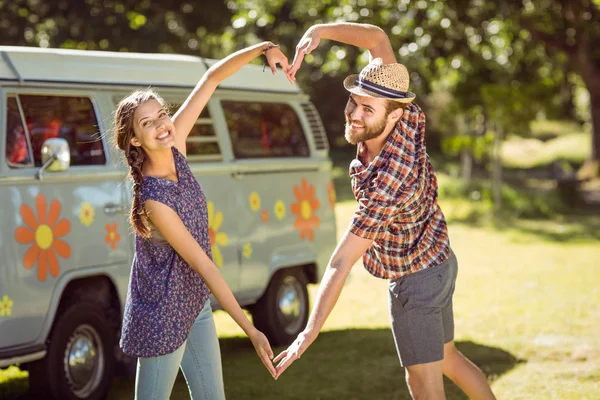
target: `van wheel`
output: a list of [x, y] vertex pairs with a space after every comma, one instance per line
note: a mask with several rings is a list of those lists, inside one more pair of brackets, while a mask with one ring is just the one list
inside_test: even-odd
[[70, 306], [55, 322], [49, 341], [48, 353], [44, 359], [32, 364], [30, 370], [30, 388], [35, 392], [61, 400], [66, 399], [73, 400], [80, 399], [93, 400], [106, 398], [113, 371], [113, 360], [114, 336], [102, 307], [89, 302], [82, 302]]
[[284, 269], [276, 272], [269, 284], [266, 291], [259, 301], [251, 308], [251, 312], [255, 327], [265, 334], [273, 346], [289, 345], [306, 326], [308, 320], [309, 308], [307, 285], [307, 278], [301, 269]]

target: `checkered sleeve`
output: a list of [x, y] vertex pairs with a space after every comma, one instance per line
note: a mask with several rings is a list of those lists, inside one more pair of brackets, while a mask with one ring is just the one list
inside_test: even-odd
[[358, 199], [358, 208], [354, 214], [350, 229], [352, 233], [360, 237], [373, 240], [377, 237], [379, 233], [383, 231], [387, 225], [393, 221], [393, 217], [397, 212], [397, 208], [386, 194], [379, 191], [375, 191], [366, 196], [362, 197]]

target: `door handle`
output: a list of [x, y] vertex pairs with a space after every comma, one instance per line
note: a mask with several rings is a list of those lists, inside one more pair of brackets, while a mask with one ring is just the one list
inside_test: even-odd
[[231, 174], [234, 179], [239, 180], [243, 179], [244, 178], [244, 174], [242, 173], [236, 172], [234, 172]]
[[115, 214], [124, 212], [126, 209], [126, 205], [122, 204], [105, 203], [104, 208], [104, 212], [108, 214]]

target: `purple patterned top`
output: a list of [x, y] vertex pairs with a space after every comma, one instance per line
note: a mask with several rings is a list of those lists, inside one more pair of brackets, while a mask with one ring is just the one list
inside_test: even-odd
[[[144, 239], [136, 235], [136, 249], [130, 279], [124, 315], [120, 345], [126, 354], [137, 357], [154, 357], [174, 352], [184, 343], [196, 318], [210, 296], [210, 292], [201, 276], [167, 243], [156, 238]], [[172, 150], [179, 182], [149, 176], [144, 178], [141, 191], [142, 206], [146, 200], [158, 201], [172, 208], [179, 216], [189, 231], [209, 257], [212, 258], [209, 235], [206, 198], [192, 173], [184, 156], [173, 145]]]

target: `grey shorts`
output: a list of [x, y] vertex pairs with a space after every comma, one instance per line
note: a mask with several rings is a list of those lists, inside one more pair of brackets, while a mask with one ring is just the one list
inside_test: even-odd
[[454, 323], [452, 301], [457, 274], [457, 259], [452, 251], [449, 259], [442, 264], [389, 281], [389, 298], [391, 325], [393, 335], [401, 365], [407, 366], [443, 360], [444, 350], [444, 344], [454, 340]]

